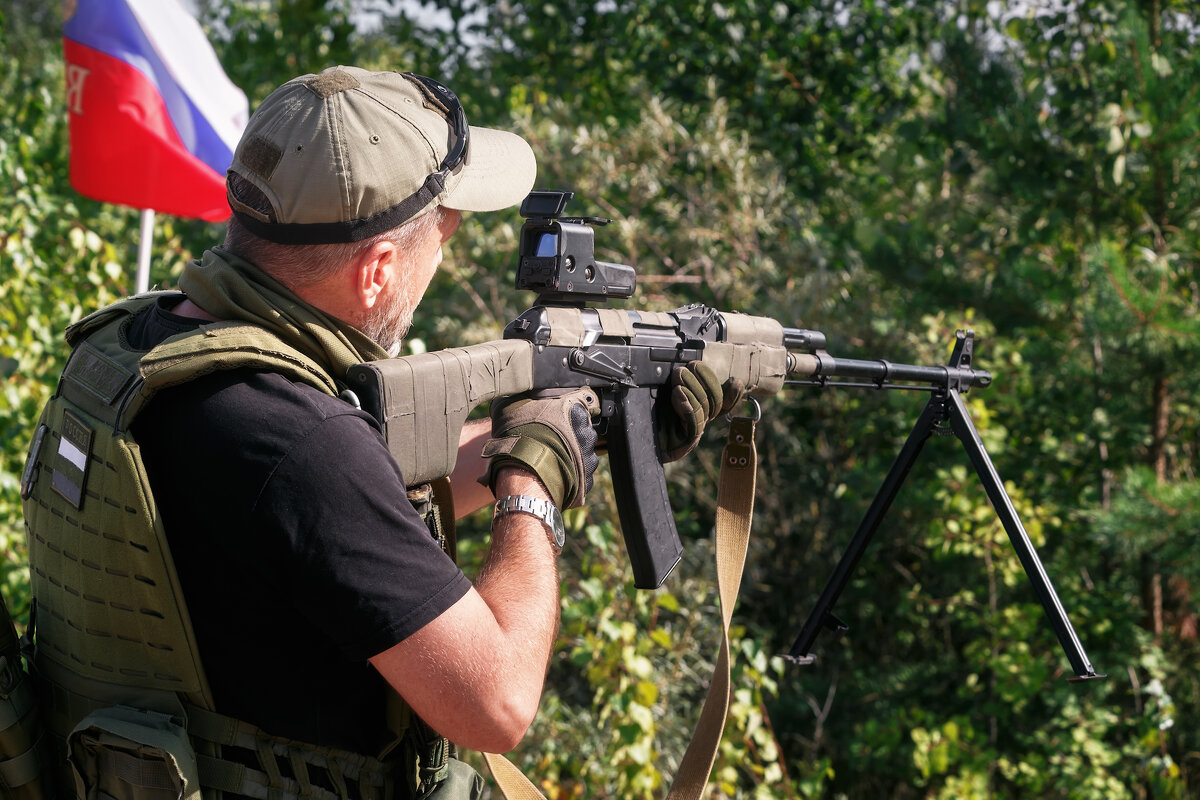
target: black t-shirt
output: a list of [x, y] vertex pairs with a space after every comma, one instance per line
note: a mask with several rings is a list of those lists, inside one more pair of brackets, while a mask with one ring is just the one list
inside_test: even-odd
[[[343, 401], [277, 374], [238, 369], [217, 372], [162, 392], [140, 413], [132, 426], [162, 518], [218, 711], [250, 722], [275, 735], [370, 753], [378, 749], [383, 737], [384, 683], [366, 660], [412, 634], [460, 599], [470, 587], [467, 579], [438, 546], [408, 501], [403, 479], [374, 419]], [[197, 323], [170, 313], [162, 301], [135, 319], [126, 334], [133, 347], [144, 349]]]

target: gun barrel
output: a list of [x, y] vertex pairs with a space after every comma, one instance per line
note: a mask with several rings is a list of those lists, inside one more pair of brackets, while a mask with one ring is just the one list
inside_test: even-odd
[[962, 367], [898, 364], [883, 360], [862, 360], [833, 357], [822, 351], [810, 353], [789, 353], [788, 364], [788, 377], [809, 378], [816, 384], [832, 383], [831, 377], [864, 379], [879, 387], [899, 382], [932, 386], [952, 386], [964, 390], [969, 387], [985, 387], [991, 384], [992, 376], [988, 371]]

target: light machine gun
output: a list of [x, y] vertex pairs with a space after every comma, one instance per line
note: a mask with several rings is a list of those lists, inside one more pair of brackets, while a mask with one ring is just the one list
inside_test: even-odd
[[656, 398], [676, 365], [703, 360], [723, 381], [737, 379], [751, 397], [773, 395], [787, 385], [922, 389], [933, 395], [790, 653], [794, 662], [810, 663], [809, 650], [820, 627], [846, 630], [831, 609], [927, 438], [945, 424], [964, 442], [1079, 680], [1098, 676], [1091, 666], [973, 426], [960, 394], [991, 383], [990, 373], [973, 368], [973, 333], [961, 331], [948, 366], [920, 366], [830, 357], [822, 332], [785, 327], [773, 319], [720, 311], [698, 304], [663, 313], [588, 306], [632, 297], [636, 276], [631, 266], [597, 261], [594, 256], [594, 227], [609, 223], [607, 219], [562, 217], [570, 192], [535, 191], [523, 202], [516, 287], [537, 292], [537, 303], [506, 326], [503, 340], [356, 365], [349, 373], [354, 398], [383, 425], [389, 448], [410, 485], [450, 475], [455, 462], [461, 430], [472, 409], [495, 398], [542, 390], [591, 387], [601, 399], [599, 432], [606, 440], [622, 532], [637, 588], [657, 589], [677, 564], [683, 551], [672, 512], [655, 433]]

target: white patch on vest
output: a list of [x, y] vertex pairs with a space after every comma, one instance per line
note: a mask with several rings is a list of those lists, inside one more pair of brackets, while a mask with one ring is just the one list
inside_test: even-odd
[[81, 471], [86, 470], [87, 460], [87, 454], [85, 453], [65, 438], [61, 438], [59, 443], [58, 454], [66, 459]]

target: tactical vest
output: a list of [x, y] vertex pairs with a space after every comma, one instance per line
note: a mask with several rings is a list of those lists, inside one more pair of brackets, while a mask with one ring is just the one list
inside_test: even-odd
[[340, 389], [317, 364], [261, 327], [224, 321], [169, 338], [147, 353], [131, 349], [124, 335], [129, 322], [164, 293], [136, 297], [92, 314], [66, 330], [72, 351], [55, 395], [42, 412], [22, 484], [34, 604], [29, 628], [37, 630], [32, 670], [45, 725], [54, 745], [59, 797], [171, 798], [219, 798], [226, 792], [270, 800], [300, 798], [382, 800], [424, 795], [447, 776], [450, 745], [397, 706], [404, 734], [379, 758], [282, 739], [216, 712], [165, 533], [130, 424], [156, 392], [217, 370], [245, 367], [274, 371], [335, 396]]

